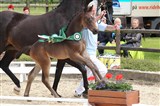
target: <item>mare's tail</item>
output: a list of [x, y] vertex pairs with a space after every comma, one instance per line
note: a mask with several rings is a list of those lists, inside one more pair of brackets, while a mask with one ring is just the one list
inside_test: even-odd
[[23, 48], [23, 49], [18, 52], [17, 51], [16, 58], [17, 60], [23, 53], [27, 55], [29, 55], [29, 54], [31, 47], [32, 46], [27, 46]]

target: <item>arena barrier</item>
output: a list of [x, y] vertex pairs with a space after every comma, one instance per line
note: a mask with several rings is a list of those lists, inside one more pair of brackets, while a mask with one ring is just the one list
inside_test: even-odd
[[[70, 102], [74, 103], [72, 102], [77, 103], [82, 103], [83, 105], [84, 106], [92, 106], [88, 103], [88, 99], [80, 98], [54, 98], [40, 97], [30, 97], [16, 96], [0, 96], [0, 100], [30, 100], [34, 101], [32, 100], [37, 101], [42, 101], [57, 102]], [[139, 104], [132, 104], [132, 106], [152, 106], [154, 105]], [[0, 104], [3, 106], [19, 106], [16, 104], [17, 105], [11, 104], [6, 105], [8, 104], [4, 105], [6, 104], [4, 104]], [[23, 106], [32, 106], [30, 105], [24, 105], [23, 103]], [[42, 105], [45, 106], [50, 106], [48, 105]], [[18, 105], [21, 106], [21, 104]]]
[[[42, 101], [57, 102], [70, 102], [79, 103], [83, 103], [83, 106], [89, 106], [88, 101], [88, 99], [78, 98], [54, 98], [40, 97], [30, 97], [16, 96], [0, 96], [1, 101], [2, 99], [5, 100], [30, 100], [34, 101], [32, 100], [37, 101]], [[5, 106], [5, 104], [3, 105]]]
[[[14, 61], [13, 63], [12, 61], [9, 67], [13, 73], [21, 75], [18, 77], [20, 78], [20, 82], [22, 82], [26, 80], [27, 80], [27, 76], [26, 75], [31, 71], [35, 64], [35, 62], [29, 61]], [[81, 74], [81, 73], [77, 68], [73, 67], [70, 67], [72, 66], [66, 64], [64, 68], [62, 73], [65, 74]], [[56, 66], [56, 62], [51, 62], [50, 74], [55, 74], [56, 67], [54, 66]], [[5, 72], [1, 69], [0, 68], [0, 73], [4, 73]], [[40, 73], [41, 75], [41, 72]]]

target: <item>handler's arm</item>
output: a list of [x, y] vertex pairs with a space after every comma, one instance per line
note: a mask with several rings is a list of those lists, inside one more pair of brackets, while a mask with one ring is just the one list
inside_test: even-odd
[[120, 29], [120, 27], [118, 26], [112, 25], [108, 25], [102, 22], [99, 24], [98, 23], [98, 27], [99, 31], [114, 31]]

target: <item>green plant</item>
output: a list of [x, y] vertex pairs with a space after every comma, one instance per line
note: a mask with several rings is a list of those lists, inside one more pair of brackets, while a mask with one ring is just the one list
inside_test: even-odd
[[123, 82], [122, 79], [123, 79], [123, 75], [121, 74], [120, 74], [115, 77], [116, 81], [114, 82], [109, 82], [109, 78], [110, 80], [112, 78], [112, 74], [108, 73], [107, 73], [105, 77], [106, 77], [107, 81], [103, 81], [105, 80], [98, 82], [93, 81], [95, 80], [94, 76], [92, 76], [88, 78], [89, 84], [89, 88], [93, 90], [104, 90], [119, 91], [128, 91], [133, 90], [133, 88], [131, 84]]

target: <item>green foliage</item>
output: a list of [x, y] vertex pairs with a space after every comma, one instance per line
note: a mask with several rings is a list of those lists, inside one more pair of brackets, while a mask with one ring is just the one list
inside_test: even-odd
[[146, 59], [144, 60], [135, 59], [127, 58], [121, 58], [121, 68], [124, 69], [131, 69], [135, 70], [148, 71], [156, 71], [154, 72], [159, 71], [160, 71], [160, 62], [155, 61]]
[[19, 61], [32, 61], [32, 59], [28, 56], [24, 54], [22, 54], [19, 59], [16, 60]]
[[89, 86], [88, 87], [93, 90], [104, 90], [119, 91], [128, 91], [133, 90], [133, 89], [132, 85], [124, 82], [120, 82], [116, 83], [112, 82], [107, 82], [107, 83], [103, 81], [102, 82], [98, 82], [89, 84]]
[[112, 82], [107, 84], [109, 90], [110, 89], [116, 91], [128, 91], [133, 90], [133, 88], [131, 84], [125, 83], [124, 82], [120, 83], [114, 83]]
[[[146, 39], [142, 40], [142, 44], [143, 48], [155, 48], [160, 49], [160, 37], [153, 37], [151, 38], [144, 38]], [[144, 58], [147, 59], [151, 60], [152, 62], [152, 60], [158, 62], [160, 62], [160, 53], [150, 52], [144, 52]]]

